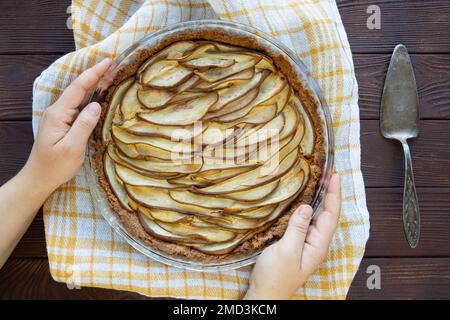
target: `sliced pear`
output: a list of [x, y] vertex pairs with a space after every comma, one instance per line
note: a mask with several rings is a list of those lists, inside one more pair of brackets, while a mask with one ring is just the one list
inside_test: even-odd
[[238, 138], [236, 145], [240, 147], [251, 145], [263, 142], [273, 138], [278, 138], [284, 127], [286, 122], [285, 115], [281, 113], [270, 121], [265, 124], [261, 127], [254, 131], [251, 131]]
[[138, 211], [143, 214], [150, 219], [155, 220], [157, 220], [163, 222], [172, 223], [185, 222], [191, 219], [193, 217], [190, 215], [186, 214], [168, 210], [153, 208], [150, 209], [145, 207], [141, 206], [138, 205]]
[[189, 175], [185, 176], [172, 179], [168, 179], [168, 182], [177, 186], [177, 187], [182, 186], [195, 186], [199, 187], [208, 185], [212, 184], [205, 180], [201, 180], [195, 179], [193, 175]]
[[204, 56], [206, 52], [210, 51], [215, 49], [215, 48], [214, 44], [210, 43], [205, 43], [200, 45], [192, 51], [185, 54], [182, 58], [177, 60], [181, 63], [184, 63], [197, 58]]
[[181, 154], [184, 155], [190, 155], [195, 152], [201, 151], [201, 146], [181, 141], [174, 141], [164, 138], [148, 136], [142, 136], [134, 135], [125, 130], [120, 127], [112, 125], [112, 131], [113, 137], [123, 143], [128, 144], [145, 144], [161, 149], [171, 152], [175, 156], [179, 158]]
[[[170, 197], [176, 201], [181, 203], [190, 204], [206, 208], [221, 210], [228, 213], [245, 210], [246, 209], [278, 203], [290, 198], [298, 192], [302, 186], [305, 178], [305, 174], [298, 163], [289, 173], [282, 177], [278, 186], [275, 191], [274, 191], [262, 201], [254, 202], [243, 202], [212, 195], [199, 194], [189, 191], [173, 190], [169, 191]], [[248, 193], [253, 192], [250, 189]]]
[[203, 95], [204, 97], [204, 93], [197, 92], [193, 92], [185, 91], [175, 96], [170, 102], [172, 104], [181, 103], [179, 102], [184, 102], [202, 97]]
[[273, 205], [269, 205], [246, 210], [239, 212], [233, 213], [234, 215], [244, 217], [250, 219], [257, 219], [259, 220], [267, 217], [271, 215], [277, 207], [277, 204], [271, 204]]
[[196, 42], [190, 41], [179, 41], [170, 45], [145, 61], [138, 70], [138, 75], [145, 71], [149, 66], [160, 60], [168, 58], [169, 55], [174, 53], [183, 55], [186, 51], [187, 52], [194, 50], [197, 46]]
[[207, 228], [195, 227], [187, 223], [181, 223], [173, 224], [162, 222], [157, 221], [156, 223], [161, 227], [171, 233], [183, 236], [194, 238], [200, 238], [212, 243], [216, 243], [228, 241], [235, 237], [235, 233], [231, 231], [220, 228]]
[[139, 173], [119, 164], [115, 164], [115, 168], [117, 176], [126, 184], [137, 186], [143, 186], [161, 188], [170, 189], [180, 187], [170, 183], [165, 180], [152, 178], [144, 175], [139, 174]]
[[117, 152], [116, 151], [117, 156], [128, 165], [141, 170], [146, 171], [158, 173], [178, 173], [183, 174], [197, 172], [201, 169], [202, 165], [201, 159], [193, 160], [189, 160], [185, 163], [181, 162], [169, 161], [162, 161], [158, 159], [154, 160], [141, 160], [137, 159], [129, 158]]
[[246, 94], [238, 99], [228, 104], [218, 111], [214, 112], [208, 113], [205, 119], [212, 119], [217, 120], [221, 122], [231, 122], [234, 120], [239, 120], [246, 115], [244, 115], [241, 117], [232, 118], [232, 120], [227, 120], [227, 118], [221, 118], [225, 115], [231, 114], [241, 109], [245, 108], [253, 102], [257, 96], [260, 88], [254, 88]]
[[207, 129], [203, 132], [202, 137], [202, 145], [215, 145], [224, 141], [237, 134], [237, 128], [233, 127], [230, 128], [230, 126], [226, 124], [222, 124], [214, 122], [210, 122]]
[[241, 173], [245, 172], [249, 170], [246, 166], [241, 168], [234, 168], [219, 170], [215, 170], [203, 171], [193, 176], [193, 178], [195, 181], [211, 183], [230, 178], [235, 176]]
[[183, 204], [173, 200], [169, 195], [167, 190], [156, 188], [126, 185], [126, 191], [130, 198], [139, 204], [143, 206], [174, 211], [182, 213], [191, 214], [196, 214], [206, 216], [220, 217], [221, 211], [219, 210], [213, 210], [189, 204]]
[[303, 125], [302, 121], [300, 121], [298, 112], [296, 110], [293, 106], [289, 104], [281, 114], [283, 114], [286, 120], [285, 124], [283, 128], [279, 133], [279, 138], [280, 140], [285, 138], [293, 133], [298, 127]]
[[[282, 155], [283, 148], [279, 153], [279, 157], [277, 157], [277, 162], [281, 160], [278, 166], [271, 164], [273, 163], [268, 162], [261, 166], [249, 171], [243, 173], [224, 181], [211, 186], [199, 189], [198, 192], [209, 194], [223, 194], [238, 191], [248, 190], [257, 185], [272, 181], [287, 172], [296, 163], [298, 156], [298, 150], [294, 149], [289, 155], [284, 158], [279, 159]], [[275, 174], [269, 174], [273, 171], [272, 167], [276, 167], [278, 169]]]
[[154, 137], [160, 137], [172, 140], [183, 140], [187, 141], [201, 134], [207, 127], [207, 125], [197, 126], [185, 126], [182, 128], [179, 126], [164, 126], [156, 125], [140, 119], [132, 119], [122, 124], [121, 128], [130, 133], [134, 135]]
[[225, 194], [223, 196], [230, 199], [240, 201], [256, 201], [261, 200], [266, 197], [270, 195], [278, 186], [281, 180], [274, 180], [274, 181], [254, 187], [250, 192], [246, 191], [242, 191]]
[[192, 59], [182, 63], [182, 65], [183, 65], [190, 68], [198, 68], [213, 67], [224, 68], [232, 66], [235, 62], [235, 60], [230, 57], [226, 58], [220, 57], [218, 57], [213, 54], [204, 54], [204, 55], [198, 58]]
[[140, 113], [139, 117], [149, 122], [162, 125], [189, 125], [203, 118], [213, 104], [217, 101], [218, 97], [217, 93], [210, 93], [196, 99], [169, 105], [163, 109], [150, 113]]
[[229, 87], [238, 81], [249, 80], [253, 78], [254, 74], [254, 68], [249, 68], [228, 77], [224, 79], [212, 83], [205, 81], [201, 81], [193, 88], [189, 91], [197, 91], [204, 92]]
[[231, 102], [236, 100], [243, 96], [251, 90], [257, 87], [264, 79], [268, 74], [268, 73], [264, 71], [260, 73], [255, 73], [252, 79], [244, 84], [234, 85], [228, 88], [222, 89], [218, 91], [219, 97], [217, 102], [211, 107], [210, 112], [216, 112], [223, 108], [223, 107]]
[[277, 113], [278, 113], [282, 112], [290, 100], [292, 94], [292, 90], [290, 86], [288, 85], [286, 85], [283, 89], [278, 95], [277, 102], [276, 100], [277, 109]]
[[255, 64], [259, 62], [261, 58], [259, 58], [252, 56], [239, 57], [234, 55], [236, 62], [232, 66], [225, 68], [212, 68], [204, 72], [196, 71], [195, 72], [199, 77], [208, 82], [215, 82], [223, 79], [244, 70], [254, 66]]
[[301, 147], [301, 151], [303, 155], [308, 156], [312, 155], [314, 147], [314, 143], [315, 137], [314, 131], [310, 117], [308, 113], [304, 108], [301, 103], [298, 97], [294, 97], [293, 101], [294, 105], [300, 113], [302, 117], [304, 124], [304, 128], [305, 132], [300, 147]]
[[159, 226], [155, 221], [140, 213], [138, 216], [141, 224], [146, 232], [159, 239], [169, 241], [175, 241], [185, 243], [183, 242], [194, 243], [207, 243], [206, 240], [203, 240], [185, 236], [182, 236], [168, 231]]
[[102, 135], [103, 143], [108, 144], [111, 140], [111, 126], [113, 122], [114, 117], [119, 114], [116, 110], [120, 104], [122, 98], [125, 93], [133, 83], [134, 81], [131, 77], [118, 85], [114, 92], [107, 111], [105, 118], [103, 122]]
[[122, 100], [120, 104], [120, 108], [123, 120], [126, 121], [134, 118], [136, 114], [145, 110], [145, 108], [139, 101], [137, 97], [137, 91], [141, 88], [138, 82], [134, 82], [123, 96]]
[[272, 62], [271, 59], [266, 57], [262, 57], [262, 58], [255, 66], [255, 70], [260, 71], [264, 70], [268, 70], [272, 72], [272, 73], [276, 73], [276, 70], [273, 64], [273, 60]]
[[260, 104], [267, 103], [280, 92], [287, 85], [287, 81], [282, 77], [276, 74], [271, 74], [267, 76], [261, 84], [257, 97], [249, 104], [242, 108], [230, 113], [228, 113], [216, 119], [218, 121], [224, 122], [228, 122], [236, 120], [245, 116], [256, 106]]
[[186, 68], [182, 66], [178, 66], [178, 67], [171, 69], [150, 81], [145, 83], [144, 85], [159, 88], [172, 88], [188, 80], [192, 76], [193, 72], [191, 69]]
[[229, 241], [224, 242], [220, 243], [198, 244], [188, 244], [192, 247], [199, 251], [209, 254], [214, 255], [223, 255], [231, 252], [240, 244], [251, 237], [254, 234], [251, 232], [247, 232], [249, 233], [239, 235], [235, 238]]
[[117, 178], [113, 160], [109, 157], [108, 153], [104, 153], [104, 172], [113, 192], [116, 196], [120, 203], [122, 207], [129, 211], [133, 211], [129, 205], [127, 199], [127, 195], [124, 188], [121, 183]]
[[163, 106], [171, 100], [176, 94], [172, 92], [164, 89], [150, 88], [145, 88], [137, 90], [137, 97], [140, 103], [147, 108], [151, 109], [155, 109], [159, 108]]

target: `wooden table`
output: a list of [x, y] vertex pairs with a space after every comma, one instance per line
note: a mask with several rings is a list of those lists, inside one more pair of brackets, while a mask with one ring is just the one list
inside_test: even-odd
[[[367, 245], [365, 257], [349, 293], [350, 299], [405, 299], [450, 298], [450, 57], [450, 0], [358, 0], [338, 0], [339, 6], [353, 52], [360, 92], [362, 167], [366, 188], [368, 206], [371, 216], [371, 237]], [[1, 0], [0, 5], [0, 184], [4, 183], [19, 170], [26, 160], [32, 145], [31, 113], [32, 83], [36, 76], [57, 58], [74, 49], [72, 34], [67, 26], [69, 0]], [[420, 137], [411, 142], [416, 181], [422, 216], [422, 233], [419, 247], [414, 250], [409, 248], [403, 234], [401, 212], [403, 177], [403, 155], [399, 144], [383, 139], [379, 132], [379, 108], [382, 88], [391, 52], [397, 43], [404, 43], [411, 53], [417, 79], [421, 105]], [[42, 213], [39, 213], [26, 234], [0, 273], [0, 298], [107, 298], [141, 298], [137, 294], [90, 288], [69, 291], [65, 285], [54, 282], [49, 274], [44, 235]], [[381, 30], [369, 30], [366, 26], [368, 5], [377, 4], [381, 10]], [[381, 267], [381, 290], [369, 290], [366, 285], [368, 268], [371, 264]]]

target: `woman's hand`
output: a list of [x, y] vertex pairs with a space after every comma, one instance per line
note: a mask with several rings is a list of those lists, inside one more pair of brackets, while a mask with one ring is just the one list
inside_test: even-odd
[[100, 117], [100, 106], [96, 103], [89, 104], [80, 113], [79, 108], [88, 93], [95, 89], [100, 78], [110, 66], [111, 61], [106, 59], [83, 73], [66, 89], [58, 100], [44, 112], [36, 138], [29, 158], [23, 169], [12, 179], [3, 185], [0, 190], [0, 268], [7, 259], [38, 211], [45, 199], [60, 185], [72, 178], [79, 169], [84, 159], [87, 142]]
[[250, 279], [249, 289], [243, 299], [289, 299], [295, 294], [296, 290], [306, 282], [309, 276], [313, 274], [327, 255], [331, 239], [337, 227], [340, 209], [340, 177], [335, 174], [331, 179], [327, 194], [324, 200], [324, 210], [320, 212], [315, 222], [310, 225], [312, 213], [312, 207], [305, 205], [300, 206], [292, 215], [285, 233], [281, 239], [264, 250], [257, 260]]
[[72, 84], [68, 86], [59, 99], [45, 110], [39, 128], [29, 159], [24, 169], [28, 175], [37, 181], [50, 192], [73, 177], [79, 169], [83, 162], [88, 139], [99, 119], [102, 107], [97, 103], [91, 103], [79, 112], [80, 105], [89, 93], [95, 89], [100, 78], [111, 65], [111, 59], [105, 59], [80, 75]]

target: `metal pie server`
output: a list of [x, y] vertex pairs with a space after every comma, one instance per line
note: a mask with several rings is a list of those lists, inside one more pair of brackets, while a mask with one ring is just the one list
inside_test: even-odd
[[420, 235], [420, 214], [417, 195], [414, 180], [412, 163], [410, 150], [406, 139], [417, 137], [419, 130], [419, 102], [415, 78], [411, 61], [406, 48], [404, 45], [397, 45], [392, 55], [384, 86], [381, 104], [380, 125], [380, 129], [383, 136], [390, 139], [396, 139], [402, 144], [405, 156], [405, 176], [403, 200], [403, 217], [404, 229], [407, 240], [411, 248], [417, 247]]

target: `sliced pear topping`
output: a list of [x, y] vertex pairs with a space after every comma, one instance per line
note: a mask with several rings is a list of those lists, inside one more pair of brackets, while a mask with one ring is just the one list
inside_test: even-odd
[[183, 223], [171, 224], [163, 222], [158, 221], [157, 224], [164, 229], [174, 234], [191, 237], [192, 238], [198, 238], [203, 239], [209, 242], [218, 243], [228, 241], [235, 237], [235, 233], [231, 231], [226, 230], [219, 228], [207, 228], [195, 227], [187, 223]]
[[186, 236], [182, 236], [168, 231], [159, 226], [156, 222], [148, 217], [141, 212], [138, 217], [145, 231], [150, 234], [159, 239], [168, 241], [172, 241], [194, 243], [208, 243], [204, 240], [198, 239]]
[[212, 83], [205, 81], [201, 81], [193, 88], [189, 91], [199, 91], [204, 92], [229, 87], [233, 84], [239, 82], [237, 81], [250, 80], [254, 75], [254, 68], [249, 68], [228, 77], [224, 79]]
[[141, 118], [152, 123], [163, 125], [189, 125], [203, 118], [213, 104], [217, 101], [218, 97], [216, 93], [211, 93], [192, 100], [169, 105], [165, 108], [151, 113], [144, 113], [138, 114]]
[[115, 90], [113, 96], [111, 100], [103, 123], [102, 134], [103, 143], [108, 144], [111, 140], [111, 135], [110, 131], [113, 120], [116, 116], [121, 114], [117, 110], [119, 106], [123, 96], [125, 93], [133, 83], [134, 80], [130, 78], [120, 83]]
[[141, 205], [152, 208], [156, 208], [170, 210], [183, 213], [192, 214], [196, 214], [208, 216], [212, 216], [217, 217], [220, 211], [214, 210], [209, 209], [200, 207], [189, 204], [183, 204], [173, 200], [169, 195], [167, 190], [157, 188], [153, 188], [137, 186], [126, 185], [126, 190], [128, 195], [136, 202]]
[[155, 220], [162, 221], [160, 222], [175, 223], [182, 222], [182, 221], [186, 222], [191, 219], [192, 216], [187, 214], [163, 209], [159, 209], [155, 208], [150, 209], [142, 206], [138, 206], [138, 211], [143, 214], [150, 219]]
[[314, 147], [314, 131], [311, 120], [307, 111], [305, 110], [300, 101], [296, 96], [293, 100], [293, 102], [295, 106], [300, 113], [302, 117], [305, 131], [303, 139], [300, 146], [301, 147], [301, 151], [303, 155], [308, 156], [312, 155]]
[[[225, 117], [225, 121], [223, 121], [220, 117], [227, 114], [232, 113], [238, 110], [246, 108], [247, 106], [251, 104], [258, 94], [260, 88], [254, 88], [238, 99], [231, 102], [216, 112], [211, 112], [206, 115], [205, 119], [211, 119], [216, 118], [215, 120], [222, 121], [220, 122], [227, 122]], [[228, 121], [229, 122], [235, 120], [239, 120], [239, 117], [233, 119]]]
[[195, 42], [189, 41], [179, 41], [172, 44], [161, 51], [147, 60], [147, 61], [143, 63], [141, 67], [139, 68], [137, 73], [140, 74], [146, 70], [149, 66], [160, 60], [164, 59], [169, 58], [169, 55], [177, 55], [181, 54], [182, 55], [186, 52], [191, 51], [195, 49], [197, 45]]
[[236, 120], [245, 116], [256, 106], [263, 103], [270, 104], [270, 99], [274, 98], [286, 85], [287, 81], [282, 77], [277, 74], [271, 74], [266, 77], [260, 86], [257, 97], [249, 104], [242, 108], [230, 113], [228, 113], [216, 119], [218, 121], [224, 122], [228, 122]]
[[137, 92], [140, 88], [140, 85], [136, 82], [134, 82], [123, 96], [120, 106], [123, 121], [126, 121], [134, 118], [137, 113], [143, 111], [145, 107], [140, 103], [137, 97]]
[[[296, 161], [298, 156], [298, 151], [295, 149], [291, 154], [283, 159], [276, 159], [276, 161], [280, 161], [278, 166], [274, 163], [269, 162], [262, 166], [241, 174], [217, 184], [207, 187], [199, 189], [199, 192], [211, 194], [219, 194], [228, 193], [236, 191], [247, 190], [255, 186], [275, 179], [282, 175], [292, 167]], [[276, 155], [282, 155], [282, 152]], [[274, 172], [274, 175], [269, 173]]]
[[225, 68], [213, 68], [203, 72], [195, 71], [196, 74], [205, 81], [212, 82], [218, 81], [244, 70], [254, 66], [261, 59], [253, 56], [247, 56], [239, 60], [239, 58], [235, 56], [236, 63], [235, 63], [229, 67]]
[[227, 58], [217, 57], [213, 55], [205, 54], [205, 55], [199, 58], [193, 59], [183, 63], [182, 64], [187, 67], [192, 68], [216, 67], [220, 68], [224, 68], [232, 66], [235, 62], [235, 60], [230, 58], [226, 59]]
[[170, 126], [166, 125], [164, 126], [156, 125], [140, 119], [133, 119], [126, 122], [121, 125], [121, 128], [130, 133], [134, 135], [154, 137], [160, 137], [168, 139], [181, 140], [187, 141], [197, 136], [203, 132], [207, 127], [206, 123], [201, 126], [185, 126], [181, 128], [180, 126]]
[[280, 181], [275, 179], [274, 181], [258, 186], [251, 190], [251, 192], [246, 191], [242, 191], [229, 193], [224, 195], [225, 198], [227, 198], [239, 201], [257, 201], [262, 199], [266, 197], [272, 193], [278, 186]]
[[[193, 71], [180, 65], [170, 68], [168, 67], [164, 69], [158, 74], [151, 77], [149, 81], [148, 79], [149, 75], [146, 79], [147, 69], [143, 76], [143, 81], [144, 85], [153, 87], [162, 88], [171, 88], [176, 86], [180, 84], [185, 81], [192, 75]], [[167, 60], [165, 60], [161, 62], [170, 62]]]
[[142, 175], [126, 167], [116, 163], [115, 167], [117, 175], [122, 181], [126, 184], [137, 186], [142, 186], [162, 188], [170, 189], [172, 188], [176, 188], [177, 186], [169, 183], [165, 180], [157, 179]]
[[137, 92], [137, 96], [140, 103], [146, 107], [150, 109], [155, 109], [163, 106], [172, 99], [175, 95], [174, 93], [167, 90], [162, 89], [150, 88], [140, 89]]
[[250, 209], [239, 212], [234, 213], [234, 215], [241, 216], [250, 219], [261, 219], [267, 217], [272, 214], [277, 207], [276, 203], [271, 205], [269, 205], [252, 209]]
[[127, 199], [127, 195], [122, 184], [122, 182], [118, 180], [114, 166], [114, 163], [107, 153], [105, 153], [104, 158], [104, 171], [113, 192], [116, 196], [120, 203], [125, 209], [129, 211], [133, 211], [129, 205]]
[[282, 215], [293, 200], [301, 194], [310, 176], [310, 165], [307, 159], [314, 151], [315, 134], [312, 121], [296, 93], [276, 67], [272, 59], [258, 52], [211, 41], [195, 40], [174, 43], [145, 61], [138, 70], [137, 81], [131, 78], [119, 84], [111, 99], [101, 137], [107, 145], [104, 162], [106, 175], [113, 191], [124, 208], [136, 213], [145, 231], [157, 239], [180, 244], [211, 255], [230, 253], [243, 242], [269, 227]]
[[189, 142], [179, 141], [174, 141], [164, 138], [149, 136], [140, 136], [131, 134], [127, 131], [117, 126], [113, 126], [112, 131], [113, 137], [123, 143], [128, 144], [146, 144], [158, 148], [163, 149], [178, 155], [187, 155], [191, 154], [200, 150], [201, 146], [197, 145], [194, 145]]
[[222, 89], [218, 91], [219, 97], [217, 102], [211, 107], [210, 112], [216, 112], [223, 108], [223, 107], [231, 102], [236, 100], [244, 95], [259, 85], [267, 75], [265, 71], [254, 75], [252, 79], [244, 84], [234, 85], [229, 88]]

